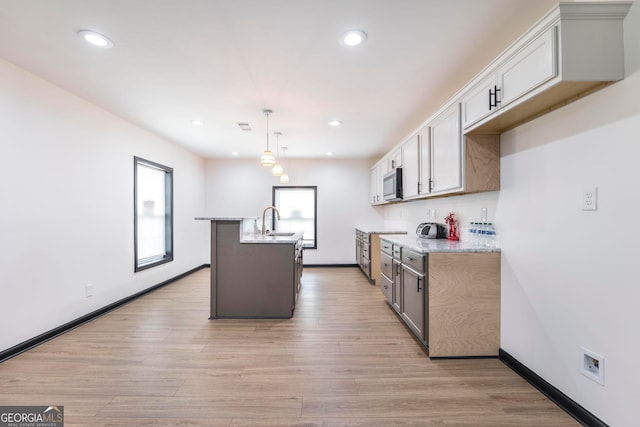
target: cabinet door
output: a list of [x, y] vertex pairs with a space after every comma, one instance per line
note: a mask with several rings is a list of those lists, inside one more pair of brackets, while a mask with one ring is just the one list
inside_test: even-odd
[[370, 203], [375, 204], [380, 203], [382, 199], [381, 194], [382, 180], [382, 176], [380, 173], [380, 166], [376, 166], [370, 170]]
[[393, 277], [393, 272], [392, 270], [393, 266], [392, 257], [387, 254], [383, 252], [381, 252], [380, 259], [380, 263], [381, 273], [389, 279], [391, 280]]
[[403, 167], [403, 159], [402, 152], [401, 148], [397, 148], [394, 152], [391, 153], [388, 159], [388, 169], [389, 171], [395, 168]]
[[392, 280], [393, 284], [392, 291], [392, 301], [391, 303], [396, 312], [401, 313], [401, 300], [402, 302], [401, 293], [401, 266], [399, 262], [393, 259], [393, 276]]
[[432, 181], [432, 160], [431, 137], [431, 130], [430, 126], [427, 126], [421, 130], [419, 134], [419, 145], [418, 149], [419, 157], [419, 168], [420, 172], [419, 177], [419, 195], [425, 195], [431, 193]]
[[552, 27], [539, 36], [509, 59], [498, 69], [498, 86], [501, 91], [501, 102], [500, 107], [504, 107], [557, 75], [556, 53], [556, 28]]
[[424, 330], [425, 284], [424, 275], [418, 273], [407, 267], [402, 264], [402, 316], [406, 323], [421, 340], [425, 340]]
[[493, 73], [477, 83], [464, 95], [461, 102], [462, 116], [462, 122], [464, 129], [483, 119], [497, 108], [490, 106], [490, 91], [493, 91], [497, 83], [496, 74]]
[[432, 173], [432, 192], [439, 192], [457, 189], [462, 187], [462, 140], [460, 124], [460, 104], [456, 103], [442, 113], [432, 122], [431, 129]]
[[415, 135], [402, 145], [403, 169], [403, 198], [408, 198], [416, 196], [419, 194], [419, 181], [420, 166], [419, 153], [419, 135]]

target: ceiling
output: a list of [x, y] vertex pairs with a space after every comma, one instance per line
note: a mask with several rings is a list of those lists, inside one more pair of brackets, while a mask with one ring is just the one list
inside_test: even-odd
[[[206, 158], [229, 158], [234, 150], [242, 157], [258, 158], [266, 145], [266, 119], [261, 110], [268, 107], [275, 112], [269, 117], [269, 131], [281, 131], [280, 145], [289, 147], [287, 157], [321, 158], [330, 150], [336, 158], [376, 158], [401, 141], [557, 2], [553, 0], [73, 0], [0, 0], [0, 57], [19, 66], [131, 122], [177, 143]], [[114, 43], [112, 50], [90, 46], [76, 34], [81, 29], [90, 29], [108, 36]], [[359, 47], [344, 47], [338, 40], [343, 31], [355, 28], [365, 30], [369, 39]], [[340, 127], [330, 127], [327, 122], [335, 118], [344, 122]], [[248, 122], [252, 131], [241, 131], [238, 122]], [[205, 121], [201, 128], [191, 125], [193, 119]], [[272, 150], [276, 139], [270, 136]]]

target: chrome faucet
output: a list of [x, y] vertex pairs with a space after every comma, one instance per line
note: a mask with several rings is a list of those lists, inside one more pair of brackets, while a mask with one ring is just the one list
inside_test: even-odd
[[264, 209], [262, 217], [262, 223], [261, 234], [264, 235], [266, 234], [265, 225], [265, 217], [267, 210], [272, 209], [277, 215], [278, 220], [280, 220], [280, 215], [279, 211], [276, 207], [272, 206], [269, 206]]

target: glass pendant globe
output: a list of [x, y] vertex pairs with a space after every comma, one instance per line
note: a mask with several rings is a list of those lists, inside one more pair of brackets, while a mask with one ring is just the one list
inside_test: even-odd
[[270, 167], [274, 165], [275, 163], [275, 158], [273, 154], [270, 150], [265, 150], [262, 155], [261, 158], [261, 165]]
[[285, 183], [289, 183], [289, 177], [287, 173], [283, 173], [280, 177], [280, 183], [287, 184]]
[[282, 176], [283, 172], [283, 166], [278, 163], [277, 163], [273, 166], [272, 171], [273, 176]]

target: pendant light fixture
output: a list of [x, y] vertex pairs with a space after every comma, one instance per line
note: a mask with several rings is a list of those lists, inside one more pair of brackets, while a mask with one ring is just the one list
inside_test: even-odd
[[[286, 184], [289, 183], [289, 177], [287, 173], [285, 172], [283, 172], [281, 176], [280, 174], [280, 183]], [[286, 149], [287, 151], [288, 147], [283, 147], [283, 163], [286, 156]]]
[[273, 154], [269, 149], [269, 136], [268, 117], [273, 111], [269, 109], [264, 109], [263, 112], [267, 118], [267, 139], [266, 137], [267, 146], [261, 157], [261, 165], [270, 167], [274, 166], [275, 162], [275, 158]]
[[277, 177], [282, 176], [283, 172], [283, 168], [281, 164], [278, 163], [277, 159], [278, 159], [280, 155], [279, 150], [279, 136], [283, 134], [280, 132], [273, 132], [276, 137], [276, 160], [275, 164], [272, 169], [272, 175]]

